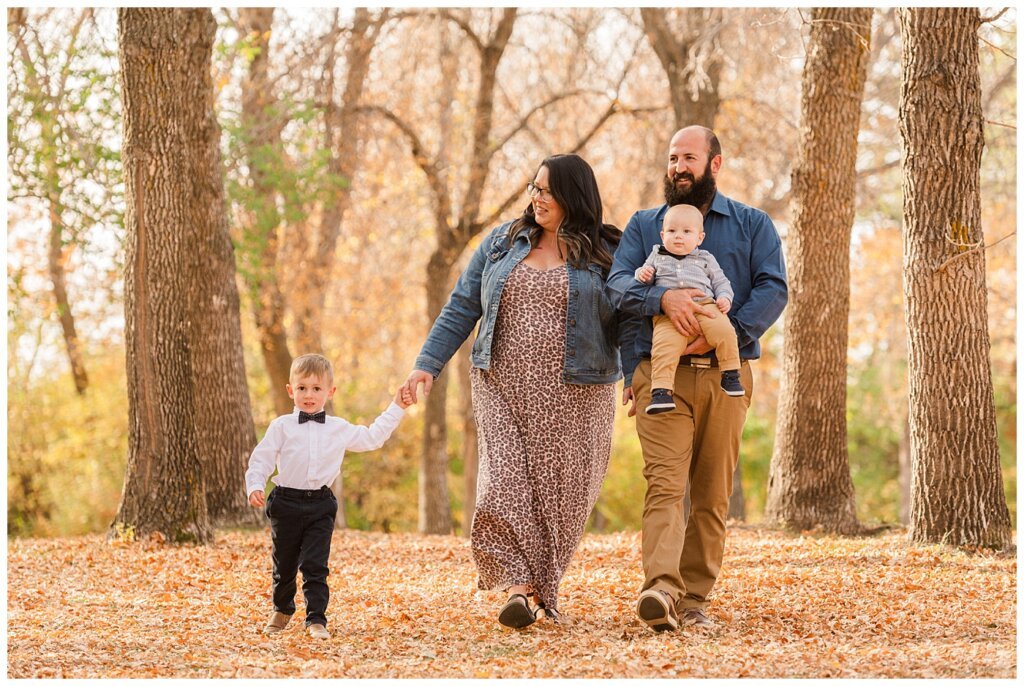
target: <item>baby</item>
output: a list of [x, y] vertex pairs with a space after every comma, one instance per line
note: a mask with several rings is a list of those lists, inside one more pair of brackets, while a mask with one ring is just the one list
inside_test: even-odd
[[[682, 204], [670, 207], [664, 216], [661, 236], [663, 245], [655, 246], [644, 264], [635, 273], [636, 280], [668, 288], [696, 288], [705, 294], [694, 298], [707, 310], [715, 305], [723, 315], [729, 311], [734, 295], [730, 283], [712, 254], [698, 248], [704, 239], [703, 214], [694, 206]], [[672, 411], [676, 407], [672, 397], [675, 377], [681, 355], [696, 336], [682, 335], [666, 315], [653, 316], [651, 401], [646, 410], [647, 415]], [[702, 312], [695, 313], [704, 337], [715, 350], [721, 372], [721, 389], [730, 396], [743, 396], [745, 392], [739, 380], [740, 363], [736, 333], [727, 317], [715, 315], [713, 311], [710, 315]]]

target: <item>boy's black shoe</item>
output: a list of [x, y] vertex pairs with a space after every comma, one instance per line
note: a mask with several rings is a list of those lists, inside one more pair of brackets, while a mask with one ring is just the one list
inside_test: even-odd
[[731, 396], [744, 396], [745, 390], [742, 386], [739, 377], [739, 370], [728, 370], [721, 373], [721, 387], [724, 392]]
[[645, 410], [647, 414], [657, 414], [671, 411], [677, 408], [672, 397], [672, 391], [667, 389], [653, 389], [652, 394], [651, 401]]

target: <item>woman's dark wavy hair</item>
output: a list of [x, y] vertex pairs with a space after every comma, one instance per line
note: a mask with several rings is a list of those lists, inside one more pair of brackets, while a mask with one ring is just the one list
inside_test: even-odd
[[[558, 236], [567, 246], [569, 263], [576, 269], [583, 269], [593, 262], [606, 271], [610, 269], [612, 262], [612, 253], [619, 242], [622, 234], [615, 226], [603, 223], [603, 207], [595, 175], [589, 164], [576, 154], [556, 154], [544, 159], [538, 168], [547, 167], [551, 194], [564, 211], [565, 217], [558, 231]], [[543, 230], [536, 222], [532, 202], [520, 218], [514, 221], [509, 229], [509, 237], [511, 241], [522, 232], [526, 231], [532, 244], [536, 245]]]

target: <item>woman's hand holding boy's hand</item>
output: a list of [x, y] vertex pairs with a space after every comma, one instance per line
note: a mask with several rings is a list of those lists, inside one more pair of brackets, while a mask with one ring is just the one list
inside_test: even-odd
[[263, 491], [258, 490], [254, 491], [250, 494], [248, 499], [251, 506], [256, 507], [263, 507], [265, 503], [264, 495]]
[[399, 392], [408, 392], [408, 397], [410, 404], [415, 404], [418, 400], [417, 389], [420, 384], [423, 384], [423, 389], [424, 397], [429, 395], [433, 382], [433, 375], [428, 372], [420, 370], [413, 370], [401, 388]]
[[405, 409], [416, 402], [415, 396], [409, 390], [405, 385], [398, 387], [395, 396], [394, 401], [400, 408]]

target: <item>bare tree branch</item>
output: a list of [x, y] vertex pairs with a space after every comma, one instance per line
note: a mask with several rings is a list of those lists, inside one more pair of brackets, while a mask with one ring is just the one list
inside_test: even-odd
[[394, 112], [384, 107], [376, 105], [359, 106], [355, 110], [362, 113], [373, 113], [382, 116], [396, 126], [408, 140], [414, 160], [427, 177], [429, 185], [435, 197], [435, 201], [439, 207], [446, 204], [447, 193], [441, 172], [435, 160], [430, 158], [423, 143], [412, 127]]
[[746, 102], [761, 108], [776, 115], [782, 122], [795, 131], [799, 131], [799, 125], [790, 119], [789, 116], [779, 110], [767, 102], [755, 97], [740, 95], [736, 95], [723, 100], [725, 101]]
[[65, 52], [67, 58], [62, 66], [61, 70], [57, 95], [57, 99], [63, 99], [67, 80], [70, 74], [73, 55], [80, 31], [86, 20], [92, 16], [93, 9], [87, 7], [78, 14], [70, 32]]
[[988, 245], [984, 245], [982, 240], [975, 244], [971, 244], [953, 243], [960, 247], [970, 247], [963, 252], [954, 255], [947, 259], [934, 270], [940, 272], [944, 271], [951, 263], [958, 259], [973, 253], [986, 250], [1011, 237], [1016, 235], [1016, 231], [1014, 231]]
[[[641, 36], [634, 45], [632, 53], [626, 61], [621, 75], [616, 85], [616, 95], [611, 101], [606, 109], [587, 133], [578, 140], [569, 152], [577, 152], [583, 148], [614, 114], [622, 112], [633, 112], [634, 110], [623, 108], [618, 100], [618, 94], [639, 52], [639, 47], [643, 39]], [[528, 124], [530, 117], [537, 112], [561, 100], [591, 91], [576, 90], [555, 95], [547, 101], [536, 106], [523, 116], [515, 127], [491, 150], [491, 156], [519, 132], [525, 130], [537, 137]], [[521, 188], [517, 188], [507, 196], [487, 218], [479, 221], [475, 225], [485, 227], [494, 224], [512, 205], [523, 192]]]
[[1011, 8], [1007, 7], [998, 12], [997, 14], [980, 18], [980, 23], [983, 24], [993, 22], [997, 20], [1005, 14]]
[[988, 90], [983, 106], [983, 110], [989, 109], [996, 97], [1008, 86], [1015, 84], [1016, 80], [1016, 63], [1010, 65]]
[[995, 121], [988, 119], [984, 119], [985, 123], [987, 123], [991, 125], [998, 126], [1014, 130], [1016, 130], [1017, 127], [1013, 125]]
[[497, 208], [489, 215], [477, 223], [477, 225], [484, 228], [494, 226], [500, 219], [524, 193], [525, 187], [518, 187], [517, 189], [509, 193]]
[[[465, 19], [455, 14], [448, 9], [442, 9], [436, 13], [436, 15], [446, 19], [457, 25], [466, 35], [481, 55], [483, 55], [486, 49], [482, 41]], [[425, 14], [435, 14], [431, 11]]]
[[618, 100], [613, 100], [608, 107], [587, 133], [582, 136], [570, 150], [570, 152], [575, 153], [579, 152], [593, 137], [603, 126], [618, 110]]
[[901, 164], [901, 159], [897, 157], [897, 159], [872, 167], [858, 171], [857, 176], [858, 181], [862, 180], [881, 173], [890, 169], [897, 167]]
[[[49, 81], [50, 83], [49, 64], [45, 58], [46, 51], [39, 32], [36, 27], [26, 22], [25, 27], [32, 35], [33, 41], [40, 57], [39, 63], [36, 70], [43, 76], [41, 80], [47, 84], [46, 93], [50, 96]], [[39, 17], [38, 22], [40, 25], [50, 15], [51, 11], [49, 9]]]
[[987, 45], [993, 49], [1003, 54], [1016, 62], [1016, 56], [1009, 53], [1003, 49], [995, 45], [986, 39], [978, 35], [979, 40]]
[[618, 109], [618, 113], [637, 116], [654, 113], [664, 112], [673, 109], [670, 104], [642, 107], [628, 107], [620, 105]]
[[230, 10], [234, 8], [214, 8], [213, 11], [215, 15], [219, 15], [224, 21], [230, 25], [241, 35], [245, 35], [245, 31], [240, 24], [237, 14]]
[[458, 226], [463, 238], [467, 239], [475, 232], [472, 227], [478, 225], [476, 219], [479, 212], [482, 195], [488, 178], [490, 163], [496, 151], [488, 142], [493, 126], [494, 100], [497, 68], [507, 46], [515, 24], [517, 8], [504, 8], [501, 18], [482, 55], [480, 67], [480, 79], [474, 111], [471, 162], [462, 199], [462, 208]]
[[[617, 100], [612, 100], [608, 107], [586, 134], [579, 138], [569, 151], [575, 153], [582, 149], [614, 114], [630, 111], [620, 107]], [[508, 195], [490, 215], [475, 224], [479, 227], [486, 227], [495, 224], [501, 217], [523, 193], [523, 188], [517, 188]]]
[[494, 153], [502, 148], [517, 134], [525, 128], [530, 118], [535, 114], [560, 101], [585, 92], [580, 90], [573, 90], [556, 95], [530, 109], [504, 137], [493, 144], [488, 156], [493, 156]]

